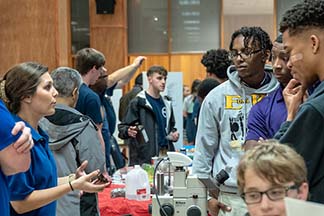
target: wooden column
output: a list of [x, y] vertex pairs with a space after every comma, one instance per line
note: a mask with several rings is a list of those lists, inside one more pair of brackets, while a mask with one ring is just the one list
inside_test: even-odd
[[106, 67], [108, 70], [108, 74], [127, 65], [127, 4], [127, 0], [116, 0], [115, 9], [114, 14], [96, 14], [96, 5], [95, 0], [89, 0], [90, 32], [90, 46], [100, 51], [105, 55], [106, 59]]
[[58, 66], [66, 66], [73, 67], [72, 62], [72, 54], [71, 27], [71, 0], [57, 0], [57, 17], [56, 15], [57, 21], [57, 25], [56, 37], [57, 39], [56, 44], [56, 48], [57, 54], [56, 52]]
[[10, 68], [16, 64], [26, 61], [35, 61], [47, 65], [51, 70], [61, 64], [66, 65], [70, 65], [70, 34], [69, 30], [70, 22], [68, 21], [70, 16], [70, 0], [30, 0], [26, 1], [18, 0], [11, 0], [9, 1], [2, 1], [0, 5], [0, 57], [1, 61], [0, 68], [0, 76], [6, 72]]

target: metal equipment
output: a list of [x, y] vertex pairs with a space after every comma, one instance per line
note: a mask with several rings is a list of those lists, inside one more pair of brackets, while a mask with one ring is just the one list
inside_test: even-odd
[[[192, 160], [187, 156], [181, 153], [175, 152], [167, 152], [168, 157], [167, 158], [175, 169], [173, 177], [173, 191], [163, 194], [158, 195], [154, 195], [152, 199], [152, 216], [207, 216], [207, 191], [211, 191], [217, 189], [228, 177], [228, 175], [224, 169], [218, 174], [216, 179], [208, 178], [199, 178], [193, 175], [187, 175], [186, 167], [192, 164]], [[157, 188], [161, 188], [161, 185], [158, 185]], [[158, 167], [157, 163], [156, 170]]]

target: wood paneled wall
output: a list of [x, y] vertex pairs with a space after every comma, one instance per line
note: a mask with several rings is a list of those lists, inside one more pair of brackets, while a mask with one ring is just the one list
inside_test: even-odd
[[[24, 0], [13, 0], [9, 1], [2, 1], [0, 5], [0, 57], [1, 61], [0, 68], [0, 76], [15, 64], [26, 61], [36, 61], [48, 66], [51, 70], [59, 66], [73, 66], [71, 52], [71, 4], [70, 0]], [[89, 0], [90, 30], [90, 45], [104, 53], [107, 60], [107, 68], [110, 73], [133, 62], [135, 55], [128, 56], [127, 43], [127, 1], [121, 0], [117, 1], [114, 14], [96, 14], [96, 7], [95, 0]], [[147, 59], [137, 73], [147, 70], [151, 66], [155, 64], [162, 65], [169, 71], [183, 71], [184, 83], [190, 86], [193, 80], [198, 78], [201, 79], [205, 78], [205, 68], [201, 65], [200, 61], [202, 54], [153, 54], [147, 55]], [[133, 79], [125, 89], [128, 90], [133, 86], [134, 81]]]
[[226, 23], [224, 26], [224, 30], [222, 34], [224, 39], [222, 44], [221, 44], [225, 49], [229, 49], [229, 45], [231, 40], [232, 33], [237, 30], [241, 28], [243, 26], [259, 26], [268, 33], [272, 41], [275, 39], [276, 31], [276, 26], [273, 25], [274, 16], [271, 14], [264, 14], [260, 15], [224, 15], [223, 18], [224, 23]]
[[0, 8], [0, 57], [1, 61], [0, 68], [0, 76], [4, 74], [7, 70], [16, 64], [26, 61], [36, 61], [46, 65], [51, 69], [56, 68], [59, 64], [70, 65], [70, 51], [69, 46], [71, 46], [70, 31], [70, 0], [30, 0], [26, 1], [18, 0], [11, 0], [9, 1], [1, 1]]
[[190, 87], [194, 79], [202, 79], [206, 78], [206, 70], [204, 66], [200, 63], [203, 54], [172, 54], [171, 57], [171, 66], [170, 71], [181, 72], [183, 72], [183, 84], [189, 85]]
[[96, 4], [95, 0], [90, 0], [89, 2], [90, 30], [90, 46], [100, 51], [105, 55], [106, 59], [106, 66], [108, 70], [108, 74], [127, 65], [128, 62], [127, 59], [127, 0], [118, 0], [115, 5], [115, 9], [114, 14], [96, 14]]

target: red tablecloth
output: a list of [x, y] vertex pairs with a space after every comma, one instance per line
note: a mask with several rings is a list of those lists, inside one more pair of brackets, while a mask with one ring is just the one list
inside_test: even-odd
[[115, 198], [111, 198], [110, 196], [111, 190], [115, 189], [116, 188], [123, 188], [124, 186], [125, 185], [120, 185], [112, 184], [111, 186], [107, 188], [102, 192], [98, 193], [99, 201], [99, 205], [101, 216], [117, 216], [126, 215], [128, 214], [134, 216], [151, 216], [148, 211], [148, 207], [152, 202], [151, 200], [145, 201], [128, 200], [128, 199], [121, 197]]

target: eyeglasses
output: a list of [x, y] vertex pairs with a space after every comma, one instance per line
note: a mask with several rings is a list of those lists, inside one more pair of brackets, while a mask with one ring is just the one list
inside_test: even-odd
[[261, 202], [264, 193], [265, 194], [266, 194], [268, 198], [272, 201], [275, 201], [280, 200], [286, 197], [289, 190], [295, 190], [299, 188], [299, 186], [295, 185], [291, 185], [293, 186], [284, 187], [270, 188], [269, 190], [262, 192], [256, 191], [246, 192], [241, 195], [241, 196], [244, 200], [246, 204], [256, 204]]
[[102, 66], [95, 66], [96, 70], [97, 70], [101, 73], [105, 72], [106, 71], [106, 67], [105, 69], [104, 65], [100, 65]]
[[232, 50], [229, 52], [229, 57], [233, 59], [238, 57], [239, 55], [242, 59], [246, 59], [249, 58], [254, 54], [259, 52], [263, 50], [261, 49], [256, 50], [248, 49], [243, 49], [242, 51]]
[[104, 79], [108, 77], [107, 73], [106, 75], [103, 75], [99, 76], [98, 80], [99, 79]]

